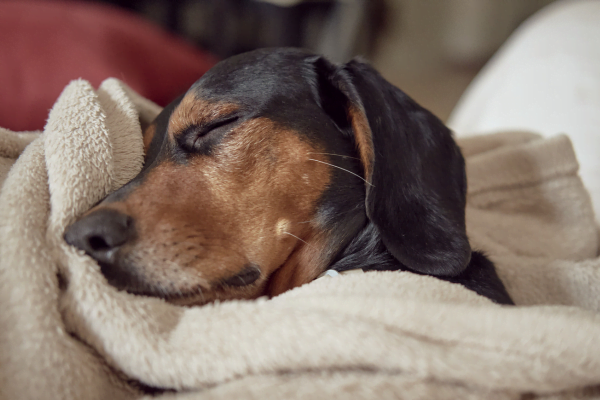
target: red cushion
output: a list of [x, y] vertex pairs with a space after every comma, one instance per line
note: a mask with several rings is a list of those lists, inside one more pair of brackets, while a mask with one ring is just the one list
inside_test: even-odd
[[217, 61], [214, 57], [197, 49], [154, 25], [134, 15], [109, 6], [92, 3], [60, 2], [0, 2], [0, 126], [18, 131], [42, 129], [50, 109], [66, 84], [74, 79], [81, 78], [88, 80], [96, 87], [106, 78], [113, 77], [121, 79], [141, 94], [163, 106], [184, 91]]

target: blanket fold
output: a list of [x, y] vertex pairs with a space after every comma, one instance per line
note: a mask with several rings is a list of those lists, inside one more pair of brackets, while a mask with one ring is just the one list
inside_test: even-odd
[[0, 128], [0, 325], [0, 399], [134, 399], [146, 396], [149, 388], [157, 388], [163, 399], [270, 398], [305, 398], [518, 399], [550, 396], [555, 399], [600, 397], [600, 263], [597, 257], [597, 233], [589, 197], [577, 174], [578, 164], [567, 136], [545, 139], [528, 132], [508, 132], [459, 140], [466, 158], [468, 182], [467, 230], [473, 247], [487, 252], [518, 307], [501, 307], [459, 285], [407, 272], [376, 272], [324, 277], [272, 299], [216, 303], [200, 307], [182, 308], [157, 299], [123, 293], [108, 285], [94, 261], [65, 243], [61, 236], [67, 226], [99, 200], [134, 177], [142, 167], [143, 153], [141, 130], [161, 110], [116, 79], [106, 80], [97, 91], [81, 79], [67, 86], [50, 113], [44, 133], [15, 133]]

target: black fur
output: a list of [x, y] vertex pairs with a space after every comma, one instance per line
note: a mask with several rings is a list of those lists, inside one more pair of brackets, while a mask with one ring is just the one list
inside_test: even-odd
[[211, 70], [190, 89], [206, 100], [233, 102], [240, 106], [240, 120], [266, 117], [301, 134], [304, 140], [317, 143], [333, 155], [328, 159], [335, 166], [364, 177], [365, 171], [359, 159], [348, 113], [350, 105], [364, 111], [371, 129], [375, 156], [372, 176], [367, 178], [373, 186], [338, 168], [332, 168], [332, 185], [323, 193], [318, 212], [319, 223], [334, 238], [326, 256], [331, 260], [330, 268], [340, 271], [355, 268], [367, 270], [406, 270], [429, 275], [460, 284], [499, 303], [513, 304], [490, 261], [481, 253], [471, 251], [465, 229], [466, 179], [463, 157], [448, 128], [438, 119], [388, 82], [368, 64], [355, 60], [341, 66], [335, 65], [323, 58], [297, 49], [262, 49], [227, 59]]
[[[317, 145], [329, 154], [328, 161], [336, 167], [331, 169], [330, 185], [321, 196], [317, 212], [317, 222], [330, 238], [326, 256], [330, 268], [340, 271], [356, 268], [367, 270], [406, 270], [433, 276], [462, 285], [499, 303], [513, 304], [491, 262], [481, 253], [471, 251], [465, 227], [466, 182], [464, 160], [448, 129], [433, 115], [389, 83], [368, 64], [355, 60], [339, 67], [318, 56], [296, 49], [264, 49], [233, 57], [220, 63], [204, 75], [188, 92], [204, 100], [237, 104], [235, 124], [256, 118], [267, 118], [298, 133], [301, 139]], [[145, 178], [149, 169], [167, 158], [185, 163], [188, 157], [199, 156], [210, 157], [212, 148], [226, 138], [230, 131], [224, 128], [217, 140], [196, 148], [186, 142], [169, 141], [166, 134], [169, 117], [181, 97], [162, 111], [155, 123], [156, 131], [147, 154], [144, 168], [138, 177], [105, 200], [109, 202], [120, 199]], [[350, 108], [364, 113], [372, 133], [374, 156], [371, 176], [365, 176], [365, 169], [360, 160], [351, 121]], [[240, 282], [253, 278], [254, 270], [249, 270]], [[234, 280], [226, 284], [238, 284], [237, 275]], [[365, 184], [361, 177], [369, 181], [372, 185]]]
[[[367, 270], [409, 270], [417, 273], [430, 275], [462, 285], [501, 304], [513, 304], [491, 262], [481, 252], [472, 252], [466, 235], [465, 212], [467, 184], [463, 157], [448, 128], [432, 114], [418, 105], [403, 92], [388, 82], [368, 64], [355, 60], [338, 68], [322, 58], [314, 58], [321, 107], [347, 136], [353, 138], [347, 112], [340, 111], [352, 106], [364, 111], [371, 129], [374, 151], [373, 170], [369, 185], [365, 186], [365, 213], [368, 219], [360, 230], [353, 230], [352, 239], [338, 254], [330, 268], [340, 271], [356, 268]], [[336, 224], [349, 219], [358, 223], [356, 216], [345, 217], [343, 212], [337, 212]], [[333, 198], [335, 193], [327, 193], [325, 197]], [[346, 227], [352, 223], [344, 222]]]

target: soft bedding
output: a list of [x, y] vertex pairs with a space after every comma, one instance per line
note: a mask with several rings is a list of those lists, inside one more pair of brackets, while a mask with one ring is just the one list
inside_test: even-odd
[[499, 306], [461, 286], [408, 272], [373, 272], [324, 277], [272, 299], [225, 302], [183, 309], [160, 300], [120, 292], [108, 285], [93, 260], [66, 244], [62, 238], [65, 227], [99, 200], [135, 176], [142, 166], [143, 156], [140, 121], [146, 123], [161, 110], [116, 79], [106, 80], [97, 91], [81, 79], [67, 86], [50, 113], [43, 133], [18, 133], [0, 129], [0, 329], [0, 399], [134, 399], [152, 395], [167, 399], [374, 398], [447, 399], [600, 398], [600, 262], [597, 257], [597, 234], [589, 197], [578, 176], [578, 164], [567, 136], [544, 139], [532, 133], [510, 132], [464, 139], [459, 142], [466, 156], [468, 183], [467, 230], [474, 248], [485, 251], [496, 264], [498, 272], [517, 306]]

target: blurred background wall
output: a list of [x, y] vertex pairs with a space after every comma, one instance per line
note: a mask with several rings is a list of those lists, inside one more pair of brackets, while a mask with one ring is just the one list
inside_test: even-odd
[[553, 0], [386, 0], [387, 23], [380, 33], [377, 45], [369, 56], [385, 77], [402, 89], [443, 120], [447, 118], [466, 87], [485, 63], [520, 24], [536, 11], [553, 2]]
[[337, 62], [343, 62], [358, 54], [370, 60], [383, 75], [441, 118], [445, 120], [463, 91], [482, 66], [523, 20], [554, 0], [134, 0], [112, 0], [107, 2], [135, 11], [209, 50], [221, 58], [260, 47], [271, 46], [296, 46], [305, 47], [326, 55]]
[[344, 62], [358, 55], [370, 61], [384, 76], [442, 119], [446, 120], [463, 91], [481, 68], [520, 23], [553, 0], [0, 0], [0, 106], [0, 126], [16, 130], [42, 129], [51, 106], [69, 81], [82, 77], [96, 87], [105, 79], [112, 76], [119, 78], [143, 95], [164, 106], [187, 88], [220, 58], [261, 47], [288, 46], [303, 47], [325, 55], [336, 62]]

